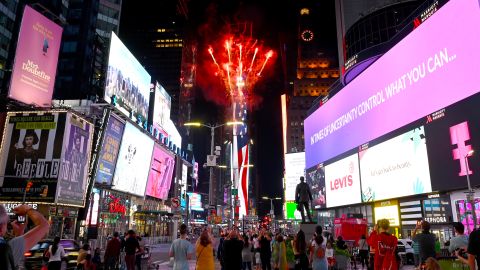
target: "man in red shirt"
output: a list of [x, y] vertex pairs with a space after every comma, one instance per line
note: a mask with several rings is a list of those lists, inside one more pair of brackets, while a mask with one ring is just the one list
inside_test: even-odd
[[117, 269], [117, 265], [119, 260], [121, 245], [121, 241], [120, 241], [118, 232], [114, 232], [113, 237], [112, 239], [108, 241], [105, 251], [104, 258], [105, 265], [105, 269], [108, 270], [113, 269], [111, 270]]
[[382, 219], [375, 225], [374, 229], [368, 238], [367, 241], [370, 246], [375, 249], [374, 262], [374, 270], [397, 270], [398, 266], [396, 256], [396, 252], [398, 239], [392, 235], [388, 231], [390, 225], [388, 219]]

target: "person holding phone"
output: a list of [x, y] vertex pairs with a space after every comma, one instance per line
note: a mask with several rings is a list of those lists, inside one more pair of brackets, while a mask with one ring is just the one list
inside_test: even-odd
[[[413, 232], [413, 236], [412, 240], [417, 243], [418, 243], [419, 247], [420, 259], [420, 264], [424, 264], [429, 257], [436, 258], [436, 254], [435, 247], [436, 236], [430, 232], [430, 223], [426, 221], [420, 221]], [[417, 235], [417, 232], [420, 228], [423, 231]]]
[[374, 260], [374, 270], [381, 270], [385, 269], [396, 270], [398, 269], [398, 264], [396, 256], [396, 252], [398, 240], [395, 236], [389, 233], [389, 228], [390, 224], [388, 219], [382, 219], [377, 222], [374, 228], [367, 240], [368, 245], [369, 245], [375, 249]]
[[25, 224], [19, 224], [16, 220], [10, 223], [12, 225], [15, 237], [7, 242], [4, 237], [7, 232], [7, 226], [9, 222], [9, 217], [6, 210], [3, 205], [0, 205], [0, 269], [14, 270], [23, 265], [24, 253], [32, 248], [39, 241], [44, 238], [49, 229], [49, 224], [43, 215], [28, 205], [23, 204], [18, 206], [13, 210], [16, 215], [25, 216], [29, 218], [34, 223], [34, 227], [24, 234]]

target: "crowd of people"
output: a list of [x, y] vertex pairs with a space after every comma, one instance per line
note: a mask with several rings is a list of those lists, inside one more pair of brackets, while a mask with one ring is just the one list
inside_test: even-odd
[[[222, 232], [218, 238], [214, 237], [210, 227], [204, 228], [194, 245], [189, 239], [187, 225], [181, 224], [179, 238], [173, 241], [168, 254], [172, 259], [174, 270], [188, 270], [190, 266], [189, 262], [195, 261], [195, 270], [214, 270], [217, 260], [222, 270], [266, 270], [276, 269], [283, 270], [294, 269], [304, 270], [308, 269], [319, 270], [348, 269], [347, 262], [360, 261], [362, 268], [377, 270], [395, 270], [400, 268], [403, 260], [399, 255], [397, 237], [390, 233], [391, 228], [387, 218], [378, 221], [368, 236], [364, 235], [353, 244], [358, 253], [356, 259], [352, 253], [352, 242], [347, 243], [339, 235], [335, 240], [331, 234], [322, 230], [322, 226], [316, 226], [313, 236], [307, 239], [304, 231], [298, 230], [295, 235], [288, 235], [281, 231], [272, 232], [263, 227], [241, 234], [236, 226]], [[11, 221], [4, 207], [0, 205], [0, 269], [12, 270], [24, 269], [24, 254], [45, 237], [49, 229], [49, 224], [43, 215], [28, 205], [20, 205], [14, 209], [14, 214], [26, 216], [34, 223], [28, 231], [23, 224], [16, 221]], [[96, 248], [92, 254], [90, 245], [84, 244], [79, 251], [76, 263], [77, 270], [96, 270], [99, 265], [105, 270], [118, 269], [121, 264], [127, 270], [142, 269], [141, 261], [145, 246], [141, 238], [131, 229], [121, 237], [116, 231], [107, 243], [102, 260], [100, 248]], [[417, 269], [437, 270], [442, 269], [441, 260], [446, 259], [439, 254], [438, 239], [430, 230], [430, 223], [421, 220], [417, 225], [412, 235], [415, 265]], [[449, 258], [464, 264], [466, 269], [478, 269], [480, 250], [480, 230], [474, 230], [467, 237], [463, 223], [454, 223], [455, 236], [449, 240], [448, 246]], [[52, 244], [45, 251], [44, 256], [45, 264], [43, 269], [54, 270], [60, 269], [66, 254], [59, 237], [55, 237]], [[11, 230], [7, 229], [10, 224]]]

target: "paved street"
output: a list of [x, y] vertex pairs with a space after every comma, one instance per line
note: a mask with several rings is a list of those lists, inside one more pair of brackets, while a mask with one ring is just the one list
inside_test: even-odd
[[[170, 246], [169, 244], [161, 244], [153, 246], [152, 247], [152, 254], [150, 262], [151, 268], [151, 269], [166, 270], [172, 269], [172, 265], [169, 265], [169, 261], [168, 254]], [[400, 269], [402, 270], [413, 270], [414, 268], [415, 267], [408, 265], [410, 266], [405, 266]], [[195, 269], [195, 260], [190, 260], [190, 268], [188, 269]], [[216, 270], [220, 270], [220, 266], [217, 260], [216, 262]], [[359, 267], [358, 270], [359, 270], [363, 269]], [[159, 267], [157, 268], [152, 268], [154, 267]]]

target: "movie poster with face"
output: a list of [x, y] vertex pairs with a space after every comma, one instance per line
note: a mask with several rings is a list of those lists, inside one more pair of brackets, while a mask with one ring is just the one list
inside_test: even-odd
[[8, 113], [6, 121], [0, 157], [0, 200], [5, 201], [22, 201], [27, 183], [31, 182], [32, 184], [29, 190], [25, 194], [26, 201], [30, 202], [54, 203], [56, 191], [57, 181], [60, 171], [60, 164], [62, 152], [62, 144], [64, 136], [65, 126], [67, 116], [67, 112], [46, 112], [28, 112]]
[[73, 114], [68, 114], [67, 119], [67, 123], [65, 131], [65, 138], [63, 142], [63, 150], [61, 160], [60, 175], [59, 173], [56, 199], [57, 197], [57, 203], [71, 205], [80, 206], [84, 206], [84, 198], [86, 193], [90, 155], [91, 149], [93, 130], [93, 125], [82, 118]]
[[144, 196], [151, 163], [154, 141], [140, 130], [139, 128], [131, 124], [126, 123], [124, 132], [115, 170], [112, 189], [140, 196]]

